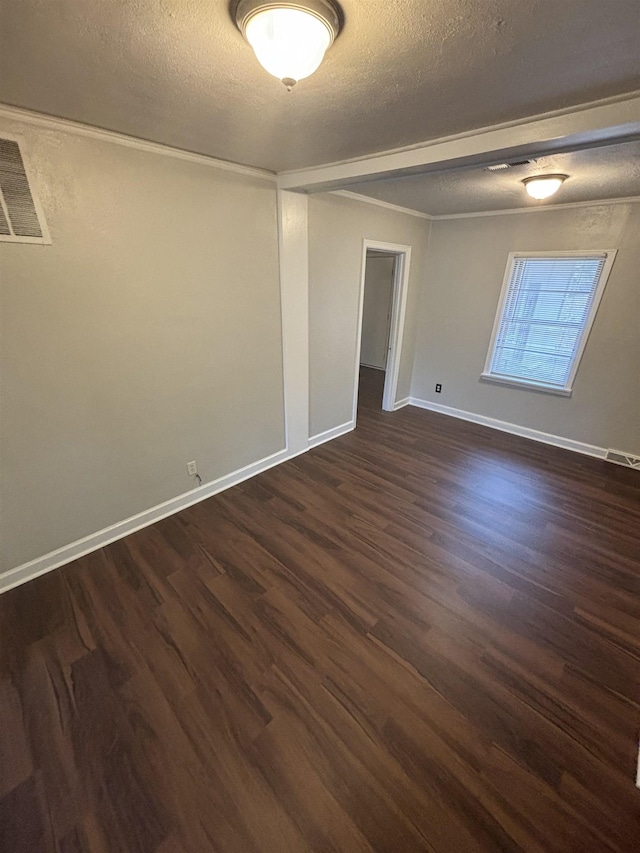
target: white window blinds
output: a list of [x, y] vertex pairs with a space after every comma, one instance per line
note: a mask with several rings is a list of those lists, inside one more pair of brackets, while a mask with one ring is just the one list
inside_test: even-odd
[[603, 275], [610, 252], [583, 255], [534, 257], [512, 256], [510, 274], [506, 280], [484, 376], [553, 390], [570, 391], [577, 366], [595, 311], [604, 282]]

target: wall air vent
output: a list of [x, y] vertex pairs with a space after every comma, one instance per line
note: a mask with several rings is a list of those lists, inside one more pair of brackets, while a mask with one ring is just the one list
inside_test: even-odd
[[607, 460], [618, 464], [633, 468], [636, 468], [640, 470], [640, 457], [613, 450], [608, 450], [606, 457]]
[[33, 184], [29, 181], [18, 142], [12, 139], [0, 138], [0, 241], [50, 244], [50, 240], [43, 213], [33, 189]]

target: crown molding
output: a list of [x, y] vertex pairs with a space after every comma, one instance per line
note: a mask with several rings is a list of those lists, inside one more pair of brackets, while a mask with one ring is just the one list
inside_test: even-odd
[[364, 203], [388, 209], [392, 211], [432, 221], [450, 220], [532, 213], [546, 213], [559, 210], [640, 203], [640, 196], [625, 197], [568, 203], [558, 203], [540, 206], [458, 213], [454, 214], [430, 214], [397, 205], [371, 197], [347, 191], [337, 190], [329, 193], [334, 196], [338, 196]]
[[166, 156], [239, 174], [263, 179], [276, 183], [276, 175], [272, 172], [231, 162], [146, 140], [41, 113], [7, 105], [0, 103], [0, 120], [16, 121], [55, 131], [69, 133], [104, 142], [108, 142], [148, 153]]
[[640, 196], [634, 196], [609, 199], [601, 199], [570, 203], [558, 203], [542, 206], [494, 210], [452, 214], [432, 215], [431, 219], [435, 221], [463, 219], [481, 217], [499, 216], [515, 214], [544, 213], [561, 210], [601, 206], [605, 206], [640, 203]]
[[375, 198], [345, 190], [337, 190], [330, 193], [332, 195], [342, 197], [355, 201], [380, 207], [395, 212], [427, 220], [431, 220], [438, 218], [424, 212], [418, 211]]
[[[139, 150], [199, 164], [234, 173], [263, 179], [281, 185], [286, 176], [303, 174], [298, 172], [285, 172], [276, 174], [270, 171], [247, 166], [111, 131], [37, 112], [0, 103], [0, 120], [16, 121], [29, 125], [74, 134]], [[591, 201], [454, 214], [432, 214], [415, 210], [347, 190], [327, 190], [334, 195], [373, 205], [406, 215], [431, 221], [527, 213], [539, 213], [554, 210], [596, 206], [637, 203], [640, 198], [635, 196], [613, 199], [600, 199]], [[472, 137], [482, 133], [513, 127], [517, 123], [508, 123], [479, 131], [440, 139], [422, 146], [412, 146], [380, 153], [372, 157], [315, 167], [305, 173], [332, 168], [336, 166], [372, 162], [382, 157], [416, 151], [434, 145]], [[640, 96], [628, 97], [598, 102], [590, 106], [601, 106], [632, 103], [637, 105], [640, 118]], [[567, 115], [572, 111], [560, 111], [546, 116]]]

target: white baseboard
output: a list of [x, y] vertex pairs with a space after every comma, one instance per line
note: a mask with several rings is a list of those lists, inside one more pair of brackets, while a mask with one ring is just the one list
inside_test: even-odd
[[49, 572], [139, 530], [217, 494], [252, 477], [354, 429], [355, 423], [351, 421], [309, 439], [309, 446], [295, 453], [284, 449], [193, 490], [175, 497], [158, 505], [10, 570], [0, 575], [0, 594]]
[[601, 459], [605, 459], [607, 452], [605, 448], [581, 442], [492, 418], [417, 398], [411, 396], [408, 404], [424, 409], [436, 412], [493, 428], [498, 430], [569, 450]]
[[308, 447], [296, 454], [284, 449], [193, 490], [178, 496], [115, 524], [8, 571], [0, 575], [0, 594], [55, 569], [195, 504], [307, 451]]
[[[0, 575], [0, 594], [55, 569], [223, 491], [326, 442], [330, 441], [355, 429], [355, 422], [352, 420], [310, 438], [308, 447], [295, 453], [284, 449], [191, 491], [183, 494], [8, 571]], [[395, 402], [394, 411], [409, 405], [433, 411], [598, 458], [604, 459], [607, 453], [606, 449], [450, 407], [413, 397], [409, 397]]]
[[353, 420], [339, 426], [323, 432], [309, 439], [309, 447], [312, 448], [334, 439], [355, 429], [355, 423]]

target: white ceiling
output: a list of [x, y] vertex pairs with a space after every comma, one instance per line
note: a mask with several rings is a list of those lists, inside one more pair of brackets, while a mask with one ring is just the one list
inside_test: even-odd
[[240, 163], [280, 171], [347, 159], [637, 90], [640, 77], [640, 2], [631, 0], [342, 0], [346, 25], [318, 72], [289, 92], [261, 69], [233, 23], [227, 0], [16, 0], [4, 4], [0, 48], [0, 101]]
[[[352, 185], [345, 188], [353, 192], [431, 215], [442, 215], [543, 206], [634, 196], [640, 197], [640, 142], [634, 141], [609, 146], [540, 157], [529, 165], [517, 166], [503, 171], [489, 172], [483, 166], [436, 172], [404, 178]], [[568, 175], [568, 179], [551, 199], [540, 202], [528, 197], [521, 180], [531, 175], [559, 173]]]

